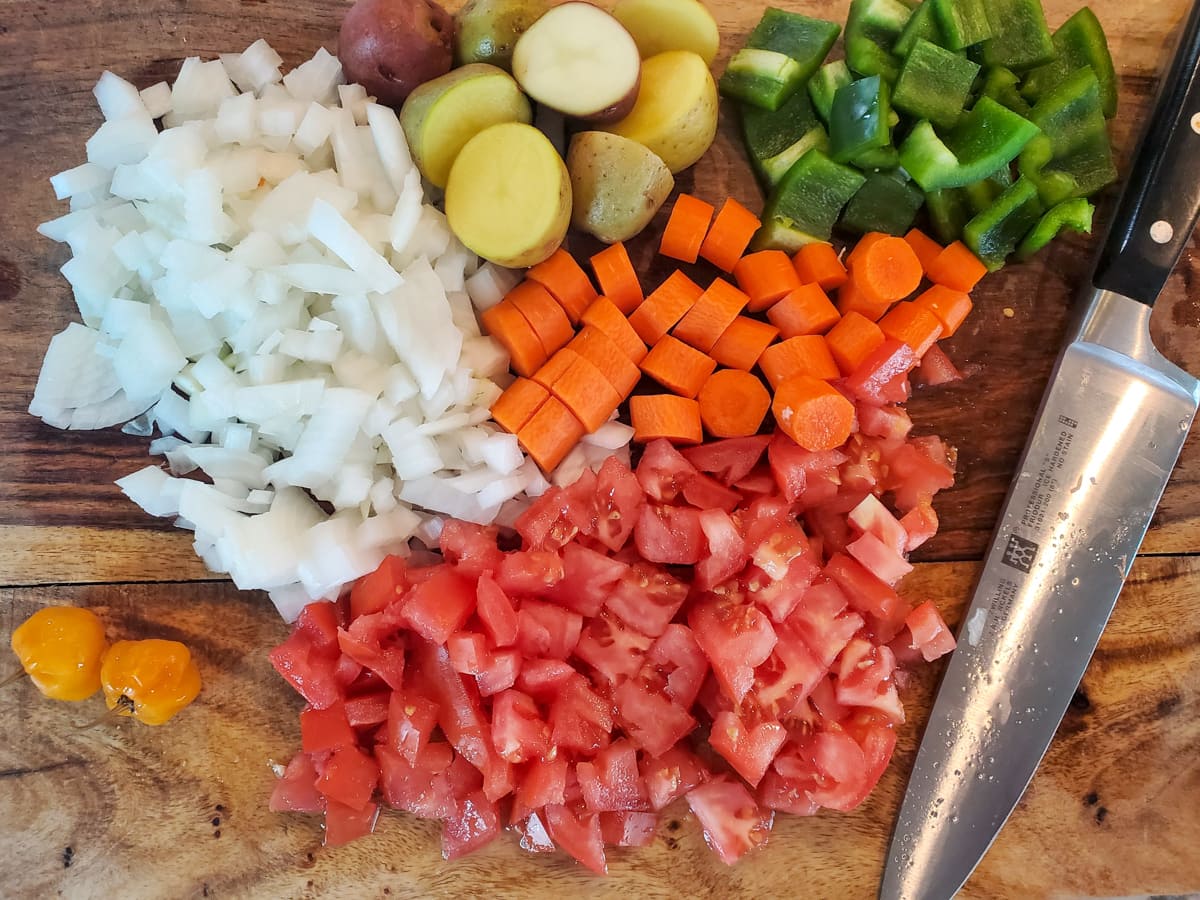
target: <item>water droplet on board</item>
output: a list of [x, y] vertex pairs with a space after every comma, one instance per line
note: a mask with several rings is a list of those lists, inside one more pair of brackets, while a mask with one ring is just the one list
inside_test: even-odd
[[1080, 583], [1080, 579], [1076, 576], [1071, 579], [1071, 585], [1076, 588]]

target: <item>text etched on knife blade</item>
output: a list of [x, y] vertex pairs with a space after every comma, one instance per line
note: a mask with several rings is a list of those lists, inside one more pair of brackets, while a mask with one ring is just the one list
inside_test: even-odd
[[[1056, 473], [1061, 470], [1071, 449], [1074, 437], [1074, 431], [1064, 428], [1059, 434], [1053, 449], [1042, 459], [1029, 496], [1027, 504], [1020, 521], [1022, 526], [1032, 529], [1039, 529], [1044, 525], [1048, 508], [1061, 486]], [[1059, 416], [1060, 422], [1074, 422], [1064, 416]]]

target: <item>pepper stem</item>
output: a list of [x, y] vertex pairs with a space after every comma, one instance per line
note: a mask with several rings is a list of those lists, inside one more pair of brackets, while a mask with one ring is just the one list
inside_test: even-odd
[[24, 677], [28, 674], [24, 669], [20, 669], [0, 681], [0, 689], [2, 689]]
[[122, 695], [117, 701], [115, 706], [90, 722], [74, 726], [74, 730], [80, 731], [89, 729], [106, 722], [119, 718], [125, 718], [133, 715], [135, 705], [132, 699], [126, 695]]

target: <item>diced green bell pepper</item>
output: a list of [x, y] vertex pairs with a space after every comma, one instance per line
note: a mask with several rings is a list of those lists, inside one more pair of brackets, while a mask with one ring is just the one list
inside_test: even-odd
[[849, 167], [836, 163], [820, 150], [815, 149], [807, 152], [786, 174], [767, 199], [762, 216], [763, 226], [756, 235], [752, 245], [754, 249], [778, 249], [794, 252], [807, 243], [829, 240], [842, 209], [862, 186], [866, 179], [862, 174]]
[[990, 0], [928, 0], [934, 4], [934, 12], [948, 49], [959, 50], [975, 45], [992, 36], [991, 26], [987, 13], [987, 4]]
[[1083, 198], [1074, 198], [1056, 205], [1047, 211], [1021, 242], [1016, 252], [1017, 258], [1022, 261], [1028, 259], [1046, 246], [1066, 228], [1085, 234], [1091, 234], [1095, 206]]
[[735, 53], [720, 80], [720, 88], [723, 95], [776, 111], [780, 105], [802, 87], [823, 62], [840, 33], [840, 25], [774, 8], [768, 8], [748, 38], [744, 48]]
[[840, 59], [825, 64], [813, 75], [808, 84], [808, 91], [816, 111], [824, 122], [829, 122], [834, 97], [838, 89], [853, 81], [853, 77], [845, 61]]
[[980, 91], [981, 95], [989, 97], [1009, 109], [1027, 118], [1031, 110], [1030, 105], [1020, 93], [1018, 89], [1019, 77], [1009, 69], [1002, 67], [992, 67], [985, 70]]
[[1072, 197], [1088, 197], [1115, 181], [1118, 175], [1113, 158], [1103, 111], [1100, 86], [1089, 66], [1072, 73], [1062, 82], [1040, 98], [1031, 111], [1030, 120], [1043, 132], [1022, 151], [1019, 167], [1022, 173], [1037, 184], [1043, 200], [1049, 207]]
[[901, 61], [890, 51], [912, 14], [911, 9], [899, 0], [852, 0], [847, 19], [845, 33], [845, 48], [846, 60], [851, 70], [863, 76], [878, 75], [893, 83], [899, 75]]
[[1027, 178], [1019, 178], [1014, 184], [1003, 192], [992, 205], [972, 218], [963, 229], [963, 241], [991, 272], [998, 270], [1028, 232], [1036, 226], [1045, 209], [1039, 198], [1037, 187]]
[[1054, 60], [1056, 52], [1040, 0], [987, 0], [986, 9], [993, 36], [982, 43], [983, 62], [989, 66], [1003, 66], [1016, 71], [1024, 71]]
[[1014, 159], [1038, 132], [1038, 126], [987, 97], [982, 97], [942, 139], [925, 119], [918, 123], [900, 148], [901, 164], [925, 191], [949, 187], [960, 187], [987, 177]]
[[1103, 28], [1093, 12], [1085, 6], [1068, 19], [1053, 35], [1053, 44], [1058, 56], [1054, 60], [1027, 73], [1020, 91], [1030, 102], [1034, 102], [1065, 80], [1072, 72], [1085, 67], [1091, 67], [1099, 83], [1104, 115], [1107, 119], [1114, 117], [1117, 109], [1118, 94], [1115, 70]]
[[898, 150], [890, 144], [883, 147], [867, 151], [854, 158], [851, 164], [865, 172], [890, 171], [899, 169], [900, 163]]
[[948, 188], [925, 193], [925, 202], [933, 231], [939, 240], [946, 245], [961, 238], [963, 229], [972, 216], [972, 212], [962, 188]]
[[878, 74], [853, 82], [840, 88], [835, 96], [830, 119], [830, 157], [840, 163], [850, 162], [864, 153], [887, 146], [891, 142], [889, 121], [890, 105], [888, 85]]
[[939, 46], [944, 46], [945, 39], [937, 20], [931, 0], [926, 0], [915, 8], [904, 29], [892, 47], [893, 53], [901, 57], [908, 57], [919, 38]]
[[919, 119], [927, 119], [937, 126], [950, 127], [959, 119], [970, 97], [971, 89], [981, 68], [966, 58], [922, 39], [918, 39], [904, 63], [892, 97], [895, 106]]
[[868, 174], [863, 185], [851, 199], [842, 214], [839, 224], [842, 229], [853, 234], [865, 234], [871, 232], [882, 232], [894, 235], [903, 235], [911, 228], [917, 213], [924, 202], [924, 195], [920, 190], [893, 175], [877, 173]]
[[814, 147], [824, 150], [828, 150], [828, 135], [817, 117], [807, 91], [798, 91], [775, 112], [744, 103], [741, 108], [742, 132], [747, 151], [765, 189], [769, 191], [806, 152]]
[[1013, 183], [1010, 167], [1006, 165], [997, 172], [985, 179], [966, 186], [961, 189], [969, 207], [972, 215], [980, 213], [993, 204], [998, 197]]

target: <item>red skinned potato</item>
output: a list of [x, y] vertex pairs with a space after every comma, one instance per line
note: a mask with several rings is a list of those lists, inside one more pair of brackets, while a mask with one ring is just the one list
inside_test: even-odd
[[547, 11], [520, 36], [513, 51], [512, 72], [524, 91], [538, 102], [574, 118], [595, 123], [606, 123], [620, 120], [629, 113], [637, 99], [641, 75], [641, 61], [637, 45], [627, 30], [608, 12], [581, 0], [570, 0]]
[[382, 103], [398, 107], [418, 85], [444, 74], [452, 67], [453, 16], [432, 0], [357, 0], [344, 17], [339, 35], [338, 54], [348, 81], [359, 83]]

